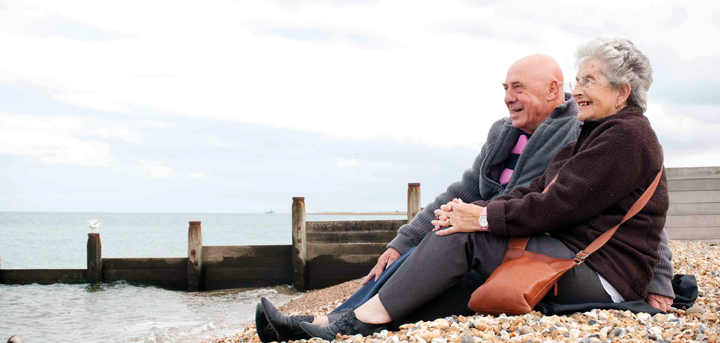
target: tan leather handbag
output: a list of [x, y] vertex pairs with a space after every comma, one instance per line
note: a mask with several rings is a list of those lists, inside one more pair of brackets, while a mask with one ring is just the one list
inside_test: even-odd
[[[554, 285], [557, 296], [557, 282], [567, 271], [584, 262], [587, 257], [605, 244], [617, 230], [619, 226], [637, 214], [647, 203], [654, 193], [663, 172], [662, 167], [654, 181], [631, 208], [620, 223], [600, 236], [585, 249], [577, 253], [573, 259], [559, 259], [525, 250], [529, 237], [517, 238], [511, 238], [502, 263], [491, 275], [484, 284], [474, 291], [468, 304], [469, 309], [482, 314], [498, 315], [504, 313], [508, 315], [515, 315], [528, 313], [537, 305]], [[555, 178], [545, 191], [555, 182]]]

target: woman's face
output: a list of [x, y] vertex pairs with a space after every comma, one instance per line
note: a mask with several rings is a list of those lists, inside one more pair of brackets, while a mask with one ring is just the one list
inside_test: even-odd
[[600, 61], [596, 59], [592, 59], [585, 62], [578, 71], [576, 78], [577, 85], [573, 86], [572, 93], [579, 106], [578, 119], [583, 122], [587, 119], [597, 120], [615, 114], [621, 108], [625, 106], [624, 101], [622, 104], [618, 104], [620, 96], [619, 91], [613, 88], [606, 77], [601, 72]]

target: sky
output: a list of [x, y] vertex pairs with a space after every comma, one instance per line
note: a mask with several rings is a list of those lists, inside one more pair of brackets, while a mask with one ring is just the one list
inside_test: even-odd
[[507, 69], [515, 60], [537, 52], [552, 55], [561, 65], [567, 82], [576, 76], [574, 52], [582, 43], [600, 36], [630, 38], [651, 60], [655, 74], [646, 114], [665, 149], [667, 167], [720, 166], [720, 1], [507, 1], [479, 0], [405, 1], [350, 0], [128, 1], [0, 1], [0, 211], [245, 213], [269, 211], [290, 212], [293, 196], [305, 196], [307, 211], [405, 211], [408, 182], [421, 182], [422, 204], [428, 203], [473, 164], [492, 123], [508, 115], [502, 85]]

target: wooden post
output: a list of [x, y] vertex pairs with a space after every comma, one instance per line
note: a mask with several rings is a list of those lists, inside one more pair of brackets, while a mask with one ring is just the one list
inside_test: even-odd
[[304, 197], [293, 197], [292, 210], [292, 237], [293, 243], [292, 254], [293, 276], [293, 287], [298, 291], [305, 291], [307, 288], [307, 281], [306, 250], [307, 246], [306, 237], [306, 218]]
[[199, 291], [201, 288], [202, 254], [202, 236], [201, 221], [189, 221], [188, 242], [188, 291]]
[[421, 200], [420, 183], [408, 183], [408, 198], [407, 207], [408, 205], [407, 211], [408, 223], [411, 222], [414, 217], [420, 212], [421, 208]]
[[92, 233], [88, 233], [87, 250], [87, 273], [88, 281], [93, 282], [98, 282], [103, 280], [102, 272], [102, 247], [101, 243], [100, 234], [91, 232]]

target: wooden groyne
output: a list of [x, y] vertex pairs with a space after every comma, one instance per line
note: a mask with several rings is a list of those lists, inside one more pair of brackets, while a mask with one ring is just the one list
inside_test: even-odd
[[[89, 283], [94, 282], [124, 280], [134, 283], [156, 285], [168, 289], [196, 291], [269, 286], [291, 284], [299, 291], [322, 288], [365, 276], [395, 236], [399, 227], [411, 220], [420, 210], [420, 184], [411, 182], [408, 186], [408, 220], [337, 221], [306, 221], [305, 198], [295, 196], [292, 203], [292, 243], [287, 245], [229, 246], [203, 246], [201, 221], [191, 221], [188, 228], [188, 257], [170, 258], [103, 258], [99, 233], [88, 233], [87, 269], [0, 269], [0, 284], [16, 284]], [[666, 226], [669, 237], [674, 240], [720, 240], [720, 167], [702, 167], [698, 168], [668, 168], [667, 173], [670, 202]]]
[[668, 187], [670, 202], [665, 228], [670, 239], [683, 240], [720, 240], [720, 167], [698, 167], [696, 168], [667, 168]]
[[[292, 204], [292, 244], [283, 245], [227, 246], [203, 246], [202, 241], [202, 227], [200, 221], [190, 221], [188, 229], [188, 257], [166, 258], [103, 258], [100, 234], [92, 232], [87, 235], [87, 269], [0, 269], [0, 284], [21, 284], [86, 283], [124, 280], [132, 283], [154, 285], [168, 289], [196, 291], [257, 287], [291, 284], [301, 291], [329, 286], [364, 276], [374, 265], [377, 259], [386, 249], [386, 245], [407, 220], [333, 221], [306, 221], [304, 197], [295, 197]], [[408, 188], [408, 212], [416, 213], [420, 211], [419, 184], [410, 184]]]

